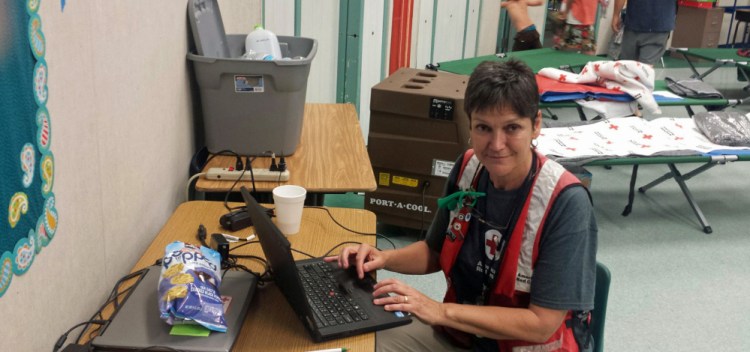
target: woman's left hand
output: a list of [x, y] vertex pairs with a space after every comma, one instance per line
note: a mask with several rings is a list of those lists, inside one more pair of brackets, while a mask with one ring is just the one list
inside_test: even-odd
[[443, 304], [430, 298], [408, 285], [396, 279], [386, 279], [374, 285], [374, 290], [373, 295], [376, 297], [383, 295], [389, 295], [388, 297], [376, 298], [373, 302], [377, 305], [382, 305], [386, 311], [400, 311], [410, 313], [415, 316], [425, 324], [432, 325], [436, 324], [444, 318]]

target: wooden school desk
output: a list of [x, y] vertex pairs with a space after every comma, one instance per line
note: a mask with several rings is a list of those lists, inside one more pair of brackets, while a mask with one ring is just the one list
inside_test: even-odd
[[[315, 344], [305, 328], [274, 283], [268, 283], [263, 287], [258, 287], [248, 310], [247, 316], [235, 345], [232, 351], [308, 351], [344, 347], [352, 351], [374, 351], [375, 341], [375, 334], [371, 333]], [[133, 271], [152, 265], [158, 259], [164, 257], [164, 249], [167, 244], [177, 240], [199, 244], [196, 236], [199, 224], [205, 225], [209, 238], [212, 233], [226, 232], [219, 227], [218, 218], [227, 211], [221, 202], [201, 201], [192, 201], [181, 204], [158, 234], [134, 267]], [[301, 227], [299, 234], [287, 236], [293, 248], [320, 257], [338, 244], [345, 241], [365, 242], [374, 246], [376, 242], [375, 236], [358, 235], [343, 229], [334, 223], [324, 209], [304, 208]], [[360, 209], [329, 208], [335, 219], [343, 225], [353, 230], [368, 233], [376, 233], [376, 218], [372, 212]], [[231, 251], [232, 254], [253, 255], [265, 257], [259, 243], [253, 243]], [[264, 269], [257, 261], [246, 259], [239, 259], [238, 263], [245, 265], [253, 271], [260, 272]], [[231, 234], [245, 238], [255, 230], [251, 227]], [[301, 254], [294, 252], [294, 257], [298, 260], [308, 258]], [[231, 248], [243, 242], [231, 243]], [[230, 206], [237, 206], [241, 203], [230, 203]], [[333, 253], [339, 253], [338, 247]]]
[[[354, 105], [350, 104], [305, 104], [303, 123], [299, 145], [293, 155], [286, 157], [287, 166], [290, 172], [290, 179], [285, 182], [255, 182], [257, 191], [263, 193], [271, 192], [274, 187], [284, 184], [300, 185], [308, 191], [308, 204], [322, 204], [322, 195], [326, 193], [367, 192], [374, 191], [377, 187], [369, 157], [367, 152]], [[216, 181], [200, 177], [195, 186], [196, 191], [210, 193], [227, 192], [235, 181]], [[234, 166], [235, 156], [216, 156], [204, 167], [203, 172], [213, 167], [227, 167]], [[259, 157], [253, 163], [254, 168], [266, 168], [270, 166], [270, 158]], [[248, 181], [242, 181], [237, 184], [233, 190], [239, 192], [240, 185], [252, 190], [252, 184]]]

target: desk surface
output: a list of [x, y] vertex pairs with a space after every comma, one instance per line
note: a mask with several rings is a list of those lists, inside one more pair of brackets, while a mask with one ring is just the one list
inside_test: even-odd
[[[365, 146], [354, 105], [348, 104], [305, 104], [303, 123], [299, 145], [294, 154], [285, 158], [291, 175], [287, 182], [256, 182], [256, 189], [260, 192], [269, 192], [280, 184], [290, 184], [299, 185], [314, 193], [370, 192], [377, 188], [370, 160]], [[208, 180], [201, 176], [195, 185], [196, 191], [207, 192], [227, 192], [234, 182]], [[204, 172], [212, 167], [225, 167], [234, 166], [235, 157], [229, 156], [216, 156], [205, 166]], [[257, 168], [267, 168], [270, 164], [270, 158], [258, 158], [252, 165]], [[242, 184], [251, 190], [251, 183], [243, 180], [234, 188], [238, 190]]]
[[[240, 334], [232, 351], [307, 351], [341, 347], [345, 347], [353, 351], [374, 351], [375, 334], [371, 333], [315, 344], [275, 284], [269, 283], [256, 291]], [[164, 249], [167, 244], [177, 240], [193, 243], [199, 243], [196, 237], [199, 224], [204, 224], [209, 235], [218, 232], [225, 232], [219, 227], [218, 218], [227, 211], [221, 202], [193, 201], [184, 203], [179, 206], [136, 264], [133, 271], [151, 265], [164, 255]], [[288, 237], [293, 248], [320, 257], [338, 244], [345, 241], [365, 242], [375, 245], [376, 240], [374, 236], [357, 235], [347, 231], [335, 224], [323, 209], [305, 208], [300, 233]], [[376, 225], [375, 215], [367, 210], [355, 209], [329, 208], [333, 216], [343, 225], [353, 230], [368, 233], [375, 233]], [[254, 255], [265, 257], [259, 244], [255, 243], [233, 250], [232, 254]], [[259, 272], [264, 269], [258, 262], [242, 258], [239, 262], [254, 271]], [[251, 227], [232, 234], [245, 238], [255, 230]], [[304, 255], [294, 252], [295, 259], [306, 259]]]

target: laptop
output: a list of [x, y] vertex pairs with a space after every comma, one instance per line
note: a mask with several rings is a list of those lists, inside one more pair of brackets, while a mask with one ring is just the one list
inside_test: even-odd
[[230, 352], [244, 322], [249, 304], [252, 299], [257, 283], [257, 277], [244, 271], [229, 271], [224, 275], [219, 290], [221, 295], [231, 297], [225, 316], [227, 333], [212, 332], [206, 337], [178, 336], [170, 335], [171, 326], [161, 319], [158, 304], [157, 287], [161, 270], [160, 266], [151, 266], [113, 318], [111, 322], [101, 335], [94, 338], [92, 342], [93, 351], [138, 351], [151, 346], [159, 346], [165, 349], [192, 352]]
[[[389, 312], [372, 303], [375, 280], [368, 276], [360, 281], [353, 269], [346, 270], [339, 268], [336, 263], [326, 263], [321, 257], [297, 261], [293, 259], [290, 243], [272, 221], [264, 208], [259, 205], [246, 188], [242, 187], [241, 192], [262, 248], [269, 263], [275, 282], [313, 339], [317, 342], [386, 329], [411, 323], [411, 317], [401, 312]], [[326, 310], [326, 306], [333, 307]]]

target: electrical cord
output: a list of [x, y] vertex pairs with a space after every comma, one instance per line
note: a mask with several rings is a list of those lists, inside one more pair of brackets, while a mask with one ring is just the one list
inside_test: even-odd
[[187, 182], [185, 193], [185, 200], [188, 201], [190, 200], [190, 187], [192, 183], [196, 178], [206, 175], [206, 173], [202, 172], [201, 173], [197, 173], [189, 178]]
[[289, 249], [294, 252], [302, 254], [309, 257], [310, 258], [317, 258], [317, 257], [311, 254], [307, 253], [303, 251], [292, 248]]
[[246, 166], [246, 170], [248, 169], [250, 170], [251, 180], [252, 190], [252, 194], [255, 195], [256, 191], [256, 186], [254, 177], [254, 173], [252, 167], [252, 162], [253, 162], [255, 158], [250, 159], [250, 156], [247, 156], [245, 166]]
[[421, 240], [425, 238], [426, 237], [426, 233], [424, 228], [425, 222], [426, 203], [425, 198], [426, 191], [429, 187], [430, 186], [430, 182], [428, 181], [424, 181], [422, 185], [421, 200], [421, 215], [420, 232], [419, 239]]
[[362, 244], [361, 242], [351, 241], [345, 241], [338, 244], [333, 247], [322, 256], [322, 257], [326, 257], [330, 255], [331, 253], [332, 252], [339, 247], [346, 244]]
[[[244, 175], [246, 171], [247, 170], [243, 168], [241, 172], [239, 177], [235, 180], [227, 192], [224, 198], [224, 207], [230, 212], [237, 209], [230, 208], [228, 204], [229, 197], [232, 192], [234, 188], [239, 182]], [[251, 170], [251, 177], [252, 175], [252, 168]]]
[[[149, 268], [144, 268], [124, 276], [116, 282], [107, 299], [97, 310], [89, 320], [103, 320], [102, 311], [112, 303], [114, 310], [110, 318], [119, 311], [121, 302], [119, 300], [123, 295], [128, 294], [138, 285], [147, 272]], [[124, 290], [120, 291], [119, 288], [123, 283], [137, 277], [137, 281]], [[103, 325], [99, 325], [88, 333], [88, 337], [90, 341], [99, 331]], [[80, 342], [83, 335], [89, 328], [87, 325], [79, 334], [76, 339], [76, 343]]]
[[326, 211], [326, 212], [334, 223], [345, 230], [356, 234], [368, 236], [378, 236], [378, 234], [376, 233], [372, 233], [362, 232], [348, 228], [342, 224], [336, 219], [334, 217], [328, 208], [324, 206], [304, 206], [304, 208], [320, 209]]
[[[252, 274], [258, 277], [262, 281], [269, 271], [269, 266], [266, 260], [260, 257], [252, 255], [244, 255], [230, 254], [222, 264], [222, 269], [228, 270], [236, 268]], [[264, 272], [260, 273], [255, 272], [243, 265], [237, 263], [237, 259], [240, 258], [256, 260], [262, 264], [264, 268]], [[209, 249], [211, 247], [206, 243], [207, 233], [205, 226], [200, 224], [196, 235], [201, 244]], [[254, 243], [258, 243], [257, 239], [256, 241], [249, 241], [233, 247], [228, 250], [231, 251], [243, 246]]]
[[107, 320], [89, 320], [76, 324], [59, 337], [54, 346], [52, 350], [53, 352], [57, 352], [62, 346], [66, 341], [69, 334], [74, 330], [79, 327], [83, 326], [87, 326], [91, 324], [95, 324], [104, 325], [110, 322]]
[[[149, 268], [145, 268], [123, 276], [117, 281], [111, 291], [107, 299], [87, 321], [75, 325], [62, 335], [58, 339], [52, 351], [57, 351], [65, 342], [72, 331], [81, 326], [85, 326], [78, 335], [75, 341], [76, 345], [80, 342], [85, 332], [89, 329], [92, 324], [97, 324], [96, 328], [88, 333], [89, 341], [101, 328], [109, 323], [112, 319], [104, 319], [102, 313], [104, 309], [112, 304], [114, 311], [111, 316], [114, 316], [119, 310], [121, 306], [120, 298], [124, 295], [129, 294], [140, 282]], [[124, 282], [128, 281], [137, 278], [137, 281], [122, 291], [120, 288]]]
[[305, 208], [308, 208], [325, 210], [333, 222], [343, 229], [350, 232], [361, 235], [368, 236], [375, 236], [381, 238], [390, 243], [393, 249], [397, 248], [394, 242], [393, 242], [386, 236], [381, 234], [375, 233], [369, 233], [353, 230], [341, 224], [338, 220], [334, 218], [332, 214], [328, 208], [324, 206], [305, 206]]
[[244, 168], [243, 165], [242, 160], [239, 154], [231, 150], [224, 149], [216, 153], [211, 153], [209, 150], [209, 154], [211, 154], [207, 160], [206, 159], [205, 165], [216, 156], [220, 155], [225, 156], [234, 156], [236, 160], [235, 161], [235, 168], [236, 170], [240, 170]]

